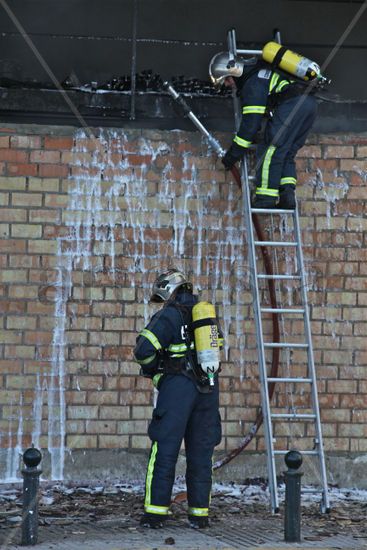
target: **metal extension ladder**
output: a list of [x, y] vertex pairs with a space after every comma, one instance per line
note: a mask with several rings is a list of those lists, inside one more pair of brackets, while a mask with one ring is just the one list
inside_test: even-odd
[[[272, 512], [279, 510], [279, 500], [276, 469], [276, 456], [286, 454], [290, 449], [274, 449], [274, 422], [281, 421], [314, 423], [314, 445], [312, 449], [300, 451], [306, 456], [314, 456], [318, 458], [318, 473], [320, 480], [320, 488], [306, 490], [305, 492], [321, 493], [321, 512], [329, 512], [330, 506], [318, 398], [309, 313], [300, 226], [297, 207], [293, 210], [272, 209], [272, 210], [251, 208], [251, 201], [249, 181], [248, 166], [245, 158], [241, 167], [241, 174], [243, 185], [244, 214], [248, 238], [248, 249], [255, 318], [263, 417], [267, 457], [267, 465]], [[307, 413], [298, 413], [296, 408], [290, 408], [285, 412], [272, 413], [268, 385], [273, 383], [282, 384], [308, 384], [311, 402]], [[307, 376], [293, 376], [269, 377], [265, 351], [274, 349], [303, 350], [307, 353]], [[265, 341], [263, 327], [263, 318], [266, 313], [279, 316], [285, 314], [302, 316], [304, 333], [302, 341], [294, 342], [290, 341], [272, 342]], [[301, 307], [264, 307], [261, 302], [259, 282], [268, 279], [279, 281], [294, 281], [298, 284], [301, 297]], [[280, 214], [292, 218], [293, 226], [294, 240], [290, 241], [273, 240], [261, 241], [255, 239], [252, 217], [254, 215], [275, 215], [280, 221]], [[293, 274], [280, 273], [271, 275], [259, 273], [256, 253], [262, 245], [272, 250], [282, 247], [294, 251], [294, 258], [297, 268]], [[235, 31], [231, 30], [228, 34], [228, 50], [233, 57], [238, 54], [253, 55], [260, 55], [262, 51], [237, 49]], [[237, 124], [240, 118], [238, 104], [238, 100], [234, 98], [236, 120]], [[280, 42], [280, 34], [276, 32], [274, 39]]]

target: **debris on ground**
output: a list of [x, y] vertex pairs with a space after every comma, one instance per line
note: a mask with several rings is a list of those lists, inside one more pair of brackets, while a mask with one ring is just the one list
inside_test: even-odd
[[[112, 524], [117, 528], [132, 530], [137, 528], [139, 518], [143, 511], [144, 490], [141, 484], [118, 483], [113, 485], [81, 486], [58, 485], [41, 487], [39, 494], [39, 525], [43, 527], [43, 540], [51, 540], [54, 532], [55, 538], [61, 526], [68, 526], [68, 537], [87, 534], [89, 527]], [[302, 526], [313, 529], [304, 539], [316, 541], [337, 535], [347, 535], [357, 539], [367, 539], [367, 524], [365, 520], [367, 513], [367, 500], [365, 491], [359, 491], [331, 489], [332, 508], [330, 514], [321, 514], [319, 504], [315, 502], [315, 495], [305, 495], [302, 510]], [[238, 526], [245, 520], [264, 521], [264, 525], [278, 525], [282, 529], [282, 513], [272, 514], [269, 507], [269, 498], [265, 483], [260, 482], [256, 484], [225, 484], [217, 483], [213, 485], [210, 516], [212, 525]], [[22, 496], [20, 488], [0, 490], [0, 540], [6, 529], [8, 539], [10, 530], [20, 526], [22, 513]], [[175, 487], [175, 495], [181, 495], [180, 499], [173, 498], [171, 523], [187, 521], [187, 503], [184, 497], [184, 485]], [[164, 544], [175, 545], [175, 539], [170, 536]]]

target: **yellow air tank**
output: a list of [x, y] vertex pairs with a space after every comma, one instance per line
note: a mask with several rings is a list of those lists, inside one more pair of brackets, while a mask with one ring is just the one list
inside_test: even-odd
[[313, 61], [292, 51], [281, 45], [275, 42], [268, 42], [264, 47], [262, 51], [262, 56], [264, 60], [276, 68], [278, 67], [282, 70], [303, 80], [306, 81], [312, 80], [316, 78], [321, 77], [321, 73], [319, 65]]
[[201, 368], [208, 377], [210, 385], [214, 385], [214, 374], [219, 369], [220, 361], [219, 336], [215, 308], [211, 303], [205, 302], [199, 302], [192, 308], [192, 314], [195, 346], [198, 362]]

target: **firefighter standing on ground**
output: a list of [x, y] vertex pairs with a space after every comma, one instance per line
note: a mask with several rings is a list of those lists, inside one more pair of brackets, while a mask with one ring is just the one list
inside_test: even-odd
[[154, 283], [151, 300], [165, 303], [164, 307], [153, 316], [146, 328], [139, 333], [134, 353], [135, 359], [141, 366], [142, 374], [151, 378], [155, 386], [159, 391], [158, 399], [148, 431], [152, 444], [147, 470], [144, 508], [145, 512], [141, 520], [143, 526], [154, 528], [162, 527], [169, 514], [169, 509], [177, 459], [182, 442], [184, 439], [186, 456], [186, 478], [188, 501], [188, 517], [191, 527], [198, 528], [207, 527], [212, 476], [212, 458], [215, 446], [219, 444], [221, 439], [221, 425], [219, 411], [219, 399], [218, 380], [216, 375], [212, 375], [211, 386], [199, 374], [192, 333], [192, 309], [199, 300], [193, 293], [192, 285], [181, 272], [171, 269], [160, 275]]
[[287, 77], [284, 73], [273, 70], [271, 65], [262, 60], [242, 58], [238, 56], [232, 60], [226, 51], [214, 56], [210, 63], [209, 72], [213, 83], [235, 87], [241, 100], [242, 116], [240, 126], [231, 146], [221, 161], [228, 170], [245, 155], [246, 151], [256, 140], [256, 136], [264, 123], [264, 116], [268, 116], [263, 137], [261, 137], [256, 150], [257, 165], [256, 182], [256, 197], [252, 207], [261, 208], [277, 208], [292, 209], [296, 207], [295, 190], [297, 181], [295, 159], [297, 152], [303, 145], [316, 117], [317, 103], [314, 95], [304, 94], [305, 86], [294, 82], [291, 76]]

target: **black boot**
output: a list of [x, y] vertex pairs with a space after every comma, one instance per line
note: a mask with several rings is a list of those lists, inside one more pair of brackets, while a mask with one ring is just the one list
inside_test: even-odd
[[280, 192], [280, 198], [278, 208], [283, 209], [295, 209], [296, 207], [295, 190], [295, 186], [290, 184], [285, 184], [287, 185], [281, 185], [279, 190]]
[[189, 523], [191, 528], [198, 529], [203, 529], [209, 527], [209, 520], [207, 516], [197, 516], [189, 515], [188, 517]]
[[276, 197], [272, 197], [264, 195], [256, 195], [256, 197], [253, 203], [252, 207], [255, 208], [268, 209], [272, 209], [276, 208]]
[[168, 519], [166, 515], [153, 514], [149, 513], [144, 513], [140, 520], [140, 524], [141, 526], [153, 529], [158, 529], [163, 528], [165, 520]]

